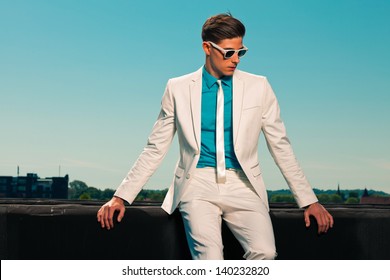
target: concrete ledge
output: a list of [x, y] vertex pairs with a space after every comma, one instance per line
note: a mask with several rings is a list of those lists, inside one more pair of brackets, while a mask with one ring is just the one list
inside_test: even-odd
[[[176, 212], [170, 216], [165, 213], [158, 204], [139, 204], [128, 206], [123, 222], [110, 231], [101, 229], [96, 220], [96, 213], [103, 202], [56, 200], [0, 200], [0, 259], [55, 259], [59, 260], [72, 259], [124, 259], [128, 260], [137, 259], [169, 259], [190, 259], [180, 213]], [[273, 204], [271, 208], [271, 216], [274, 227], [278, 255], [278, 259], [350, 260], [358, 259], [369, 260], [390, 259], [390, 206], [358, 205], [353, 206], [339, 205], [326, 205], [335, 219], [335, 228], [325, 235], [317, 236], [315, 220], [311, 228], [306, 229], [303, 220], [303, 211], [291, 205]], [[243, 251], [226, 226], [223, 224], [224, 253], [226, 259], [242, 259]]]

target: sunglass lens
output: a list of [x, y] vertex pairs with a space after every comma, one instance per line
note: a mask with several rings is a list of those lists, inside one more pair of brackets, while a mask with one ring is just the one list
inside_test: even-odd
[[245, 55], [246, 54], [246, 50], [241, 50], [238, 52], [238, 56], [241, 57]]
[[236, 51], [227, 51], [225, 55], [226, 58], [229, 58], [233, 56], [235, 52]]

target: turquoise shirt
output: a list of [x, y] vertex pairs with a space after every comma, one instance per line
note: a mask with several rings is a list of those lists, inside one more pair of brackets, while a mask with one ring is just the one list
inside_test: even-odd
[[[216, 167], [216, 116], [217, 98], [218, 86], [217, 79], [207, 72], [206, 68], [203, 66], [202, 85], [201, 121], [201, 145], [200, 158], [197, 166], [198, 168], [205, 167]], [[221, 78], [224, 95], [224, 134], [225, 154], [226, 168], [230, 168], [241, 169], [234, 152], [233, 141], [232, 110], [232, 76]]]

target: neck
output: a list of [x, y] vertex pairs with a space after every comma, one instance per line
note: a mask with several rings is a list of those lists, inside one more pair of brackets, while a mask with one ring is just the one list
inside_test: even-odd
[[205, 67], [207, 72], [211, 75], [217, 79], [221, 79], [223, 77], [222, 73], [219, 73], [214, 69], [213, 68], [207, 59], [206, 60]]

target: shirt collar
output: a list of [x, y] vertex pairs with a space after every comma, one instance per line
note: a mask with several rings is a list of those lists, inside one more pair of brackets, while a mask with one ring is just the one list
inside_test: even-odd
[[[217, 79], [215, 77], [208, 73], [208, 72], [206, 69], [206, 67], [203, 67], [203, 75], [202, 73], [203, 80], [206, 84], [209, 89], [217, 82]], [[219, 80], [221, 80], [223, 84], [229, 87], [232, 87], [232, 76], [224, 76]]]

